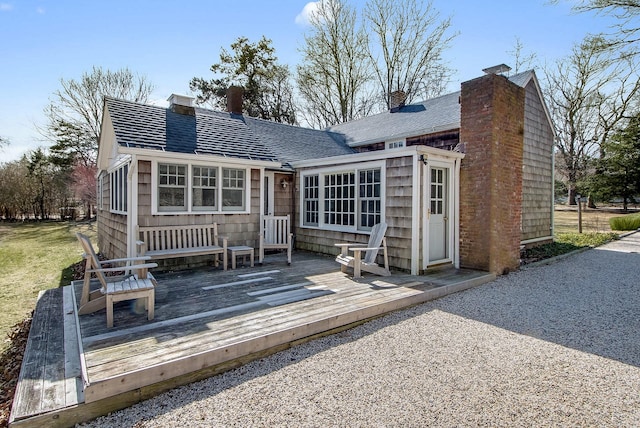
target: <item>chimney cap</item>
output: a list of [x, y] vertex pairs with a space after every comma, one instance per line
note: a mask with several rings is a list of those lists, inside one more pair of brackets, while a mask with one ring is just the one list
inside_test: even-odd
[[176, 95], [175, 93], [170, 95], [167, 101], [169, 101], [170, 105], [180, 105], [185, 106], [192, 107], [194, 102], [195, 98], [189, 96], [177, 94]]
[[482, 71], [487, 74], [497, 74], [502, 75], [500, 74], [508, 73], [511, 69], [512, 68], [505, 64], [501, 64], [494, 66], [483, 69]]

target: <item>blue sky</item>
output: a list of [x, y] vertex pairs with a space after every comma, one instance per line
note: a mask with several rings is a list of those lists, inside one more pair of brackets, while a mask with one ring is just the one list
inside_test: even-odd
[[[246, 0], [237, 2], [213, 0], [170, 1], [166, 0], [95, 0], [81, 1], [59, 0], [0, 0], [0, 136], [10, 139], [10, 145], [0, 153], [0, 162], [15, 160], [28, 150], [47, 145], [34, 128], [45, 123], [42, 113], [52, 93], [60, 87], [60, 79], [76, 79], [95, 65], [114, 70], [125, 67], [145, 76], [156, 86], [152, 99], [161, 103], [172, 93], [189, 94], [188, 82], [193, 77], [211, 77], [209, 67], [218, 60], [221, 46], [226, 48], [241, 35], [255, 42], [263, 35], [272, 40], [279, 60], [294, 68], [299, 61], [306, 28], [300, 21], [308, 0]], [[452, 30], [459, 33], [445, 57], [455, 71], [450, 87], [451, 91], [458, 90], [460, 82], [479, 76], [486, 67], [511, 61], [509, 54], [518, 36], [526, 52], [535, 52], [539, 62], [552, 61], [568, 54], [572, 46], [590, 32], [607, 31], [609, 23], [602, 17], [571, 13], [571, 0], [550, 6], [547, 0], [433, 0], [433, 5], [443, 16], [452, 16]], [[360, 9], [365, 0], [350, 0]]]

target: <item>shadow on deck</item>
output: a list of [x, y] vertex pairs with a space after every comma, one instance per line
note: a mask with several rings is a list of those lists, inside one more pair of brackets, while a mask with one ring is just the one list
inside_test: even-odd
[[135, 303], [121, 302], [114, 307], [114, 327], [107, 330], [105, 310], [78, 317], [76, 311], [81, 289], [81, 280], [61, 289], [48, 290], [40, 295], [36, 308], [11, 415], [10, 426], [70, 426], [131, 405], [172, 388], [214, 375], [314, 338], [350, 328], [371, 318], [483, 284], [496, 278], [493, 274], [463, 269], [438, 270], [418, 277], [396, 272], [390, 277], [366, 276], [357, 280], [341, 272], [333, 258], [297, 251], [290, 267], [281, 255], [267, 257], [263, 266], [224, 271], [212, 268], [197, 270], [154, 274], [158, 280], [154, 320], [150, 321]]

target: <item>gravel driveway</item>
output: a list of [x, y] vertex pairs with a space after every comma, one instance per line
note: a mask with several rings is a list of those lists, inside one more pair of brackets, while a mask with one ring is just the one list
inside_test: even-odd
[[176, 389], [142, 403], [94, 421], [85, 426], [187, 427], [252, 426], [376, 427], [381, 426], [458, 426], [613, 426], [640, 426], [640, 232], [616, 242], [566, 258], [550, 265], [532, 267], [501, 277], [489, 284], [405, 310], [399, 311], [342, 333], [301, 345], [207, 380]]

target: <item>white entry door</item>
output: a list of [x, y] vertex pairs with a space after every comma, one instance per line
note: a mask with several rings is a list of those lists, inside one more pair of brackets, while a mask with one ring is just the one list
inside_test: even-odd
[[265, 171], [263, 187], [264, 195], [264, 203], [263, 214], [269, 216], [274, 215], [274, 181], [275, 177], [273, 172]]
[[446, 261], [450, 259], [449, 236], [450, 231], [449, 222], [449, 203], [448, 199], [449, 191], [449, 168], [441, 167], [430, 167], [428, 174], [429, 182], [427, 187], [428, 191], [428, 205], [427, 209], [428, 233], [428, 263], [432, 264]]

